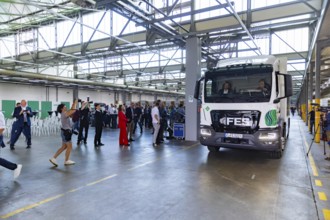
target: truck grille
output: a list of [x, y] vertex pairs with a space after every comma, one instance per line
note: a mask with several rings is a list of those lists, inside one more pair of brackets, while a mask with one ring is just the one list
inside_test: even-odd
[[211, 114], [212, 124], [213, 129], [217, 132], [224, 132], [231, 133], [229, 132], [247, 134], [252, 134], [256, 132], [259, 128], [259, 123], [261, 115], [261, 111], [251, 110], [212, 110], [210, 114]]

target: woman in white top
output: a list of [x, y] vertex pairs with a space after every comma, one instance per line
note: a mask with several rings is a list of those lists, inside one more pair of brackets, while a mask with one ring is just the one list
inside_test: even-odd
[[152, 117], [152, 122], [154, 130], [153, 137], [153, 146], [156, 147], [158, 143], [156, 142], [158, 133], [160, 128], [160, 121], [159, 106], [159, 102], [156, 101], [156, 102], [153, 108], [152, 109], [151, 113]]

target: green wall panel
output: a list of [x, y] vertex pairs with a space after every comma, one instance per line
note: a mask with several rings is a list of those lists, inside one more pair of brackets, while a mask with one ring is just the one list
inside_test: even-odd
[[70, 104], [70, 102], [66, 102], [62, 101], [61, 104], [65, 104], [65, 105], [67, 108], [68, 111], [71, 107]]
[[40, 108], [39, 110], [39, 101], [28, 101], [27, 105], [31, 108], [32, 112], [38, 112], [37, 115], [38, 116], [40, 117], [39, 112]]
[[42, 101], [41, 104], [41, 119], [43, 119], [49, 116], [48, 111], [52, 111], [52, 102], [50, 101]]
[[15, 100], [2, 100], [2, 111], [6, 119], [7, 118], [12, 118], [12, 114], [14, 110], [16, 102]]

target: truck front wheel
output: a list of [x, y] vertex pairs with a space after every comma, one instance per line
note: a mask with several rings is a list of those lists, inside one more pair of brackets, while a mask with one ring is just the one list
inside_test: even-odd
[[218, 146], [207, 146], [209, 151], [212, 152], [218, 152], [220, 149], [220, 147]]

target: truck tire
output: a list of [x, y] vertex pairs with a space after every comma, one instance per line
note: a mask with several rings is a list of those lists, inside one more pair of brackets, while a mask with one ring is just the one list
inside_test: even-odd
[[280, 159], [282, 156], [282, 150], [276, 150], [278, 151], [274, 151], [270, 152], [270, 158], [273, 159]]
[[218, 152], [220, 149], [220, 147], [218, 146], [207, 146], [209, 151], [212, 152]]

